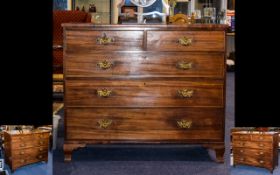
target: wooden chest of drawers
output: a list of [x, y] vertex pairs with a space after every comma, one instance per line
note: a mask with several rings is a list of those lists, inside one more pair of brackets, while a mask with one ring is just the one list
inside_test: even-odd
[[239, 164], [248, 165], [267, 168], [268, 169], [272, 172], [273, 172], [274, 167], [278, 165], [278, 133], [274, 132], [256, 132], [241, 131], [237, 132], [233, 132], [232, 135], [232, 142], [233, 160], [233, 164], [234, 166]]
[[4, 144], [5, 156], [5, 160], [12, 170], [13, 171], [18, 168], [25, 165], [42, 161], [48, 161], [48, 148], [49, 144], [50, 132], [48, 131], [41, 131], [34, 130], [33, 132], [27, 131], [23, 131], [25, 132], [21, 133], [18, 131], [10, 131], [4, 132]]
[[101, 25], [95, 26], [91, 24], [64, 24], [64, 60], [65, 106], [65, 140], [64, 149], [66, 161], [70, 161], [72, 151], [87, 144], [114, 143], [166, 143], [199, 144], [216, 151], [216, 158], [217, 162], [223, 162], [224, 146], [224, 118], [225, 96], [225, 25], [190, 25], [186, 26], [166, 25]]

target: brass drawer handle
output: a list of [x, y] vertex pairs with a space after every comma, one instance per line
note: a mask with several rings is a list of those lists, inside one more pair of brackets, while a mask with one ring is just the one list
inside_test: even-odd
[[260, 140], [263, 140], [263, 137], [259, 137]]
[[192, 44], [192, 39], [185, 36], [183, 37], [178, 39], [179, 44], [180, 44], [184, 46], [188, 46]]
[[100, 37], [98, 37], [96, 41], [100, 44], [102, 45], [106, 45], [111, 43], [114, 42], [114, 38], [107, 37], [106, 33], [102, 33], [104, 34]]
[[188, 63], [184, 61], [180, 62], [179, 62], [176, 64], [177, 68], [185, 70], [188, 70], [192, 68], [193, 67], [193, 63], [191, 62]]
[[240, 161], [244, 161], [244, 158], [240, 158]]
[[43, 151], [43, 148], [39, 148], [39, 151]]
[[23, 163], [27, 161], [25, 159], [21, 159], [20, 162]]
[[265, 162], [262, 160], [258, 161], [262, 164]]
[[185, 119], [177, 121], [177, 124], [179, 128], [182, 128], [187, 129], [191, 128], [192, 124], [192, 121], [190, 120], [183, 120]]
[[24, 151], [22, 151], [18, 154], [23, 155], [24, 155]]
[[263, 147], [264, 147], [264, 144], [261, 144], [258, 146]]
[[39, 160], [40, 159], [44, 157], [41, 155], [38, 156]]
[[98, 121], [99, 127], [105, 129], [109, 127], [112, 123], [113, 121], [110, 119], [102, 119]]
[[100, 69], [108, 69], [112, 67], [113, 63], [107, 62], [109, 61], [103, 60], [105, 61], [98, 62], [97, 65]]
[[241, 153], [245, 152], [243, 151], [245, 150], [240, 150]]
[[265, 153], [261, 151], [261, 152], [258, 153], [261, 155], [263, 155]]
[[21, 145], [20, 143], [20, 147], [24, 147], [26, 145], [22, 143]]
[[186, 98], [191, 98], [193, 96], [194, 92], [194, 90], [190, 89], [184, 89], [176, 91], [178, 92], [179, 96]]
[[111, 95], [112, 91], [110, 90], [104, 89], [100, 89], [102, 90], [97, 90], [97, 95], [100, 97], [109, 97]]

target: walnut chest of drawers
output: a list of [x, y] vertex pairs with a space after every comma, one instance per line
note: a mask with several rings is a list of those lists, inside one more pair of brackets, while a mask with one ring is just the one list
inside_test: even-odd
[[26, 131], [22, 132], [22, 133], [17, 130], [15, 131], [10, 131], [4, 132], [4, 144], [5, 156], [5, 160], [10, 167], [12, 171], [13, 171], [18, 168], [29, 164], [38, 162], [43, 161], [48, 161], [48, 147], [49, 143], [50, 133], [49, 131]]
[[223, 162], [224, 146], [224, 122], [225, 92], [225, 25], [146, 25], [108, 25], [74, 24], [63, 24], [64, 30], [64, 60], [65, 106], [65, 142], [64, 146], [65, 160], [70, 162], [72, 151], [87, 144], [124, 143], [165, 143], [200, 144], [205, 147], [216, 151], [216, 158], [217, 162]]
[[274, 167], [278, 165], [278, 133], [274, 132], [256, 132], [241, 131], [237, 132], [233, 132], [232, 135], [232, 144], [233, 160], [233, 164], [234, 166], [239, 164], [248, 165], [267, 168], [268, 169], [272, 172], [273, 172]]

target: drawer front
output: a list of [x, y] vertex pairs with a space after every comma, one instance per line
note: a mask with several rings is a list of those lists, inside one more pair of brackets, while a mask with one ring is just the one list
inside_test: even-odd
[[15, 149], [10, 153], [12, 153], [12, 157], [21, 157], [30, 156], [34, 156], [42, 154], [46, 154], [48, 151], [48, 147], [34, 147], [30, 148], [16, 149]]
[[44, 139], [42, 140], [49, 139], [50, 135], [50, 133], [46, 132], [44, 133], [28, 134], [20, 134], [14, 135], [11, 137], [11, 141], [14, 142], [30, 141]]
[[234, 146], [233, 151], [234, 156], [243, 156], [247, 157], [245, 156], [254, 157], [265, 157], [269, 158], [273, 156], [272, 150], [268, 149], [261, 149], [239, 148], [235, 148]]
[[223, 31], [148, 31], [147, 34], [147, 50], [150, 51], [224, 51], [225, 49], [225, 35]]
[[239, 134], [233, 133], [232, 136], [232, 140], [237, 141], [250, 141], [251, 139], [251, 135], [247, 134]]
[[65, 40], [65, 53], [94, 53], [100, 51], [106, 51], [104, 52], [113, 51], [136, 51], [143, 50], [143, 31], [72, 31], [70, 30], [65, 32], [66, 39]]
[[38, 162], [43, 161], [47, 161], [48, 159], [48, 153], [42, 153], [44, 154], [32, 155], [22, 157], [14, 158], [13, 157], [10, 161], [12, 162], [12, 168], [13, 170], [22, 166], [28, 165], [29, 164]]
[[20, 149], [24, 148], [37, 147], [43, 146], [44, 147], [48, 147], [49, 141], [49, 139], [38, 139], [36, 140], [29, 140], [18, 142], [14, 142], [11, 144], [11, 148], [14, 149]]
[[173, 141], [194, 140], [205, 140], [203, 141], [212, 140], [221, 141], [224, 139], [223, 132], [223, 109], [219, 108], [142, 108], [66, 108], [66, 136], [67, 140], [126, 140], [130, 141], [137, 140], [169, 140]]
[[71, 77], [100, 77], [123, 76], [134, 76], [147, 77], [151, 76], [184, 77], [218, 77], [223, 78], [225, 70], [224, 65], [224, 53], [199, 53], [179, 52], [175, 54], [171, 52], [167, 53], [157, 52], [145, 52], [123, 53], [115, 52], [117, 53], [107, 53], [85, 54], [82, 53], [78, 54], [68, 54], [65, 56], [66, 76]]
[[254, 141], [265, 141], [272, 142], [273, 140], [273, 135], [269, 135], [259, 134], [252, 134], [251, 138], [253, 142]]
[[91, 80], [67, 80], [65, 85], [66, 87], [65, 97], [67, 106], [77, 106], [110, 107], [114, 106], [135, 107], [175, 107], [198, 106], [206, 106], [223, 107], [223, 86], [222, 82], [210, 83], [212, 82], [196, 82], [193, 80], [187, 81], [169, 80], [171, 81], [161, 80], [135, 80], [131, 81], [127, 80], [96, 80], [97, 81]]
[[245, 156], [247, 157], [239, 156], [234, 156], [234, 162], [235, 166], [237, 164], [243, 164], [248, 165], [261, 167], [270, 168], [272, 167], [272, 159], [269, 159], [265, 157], [255, 157]]
[[273, 147], [272, 143], [268, 142], [258, 142], [242, 141], [236, 141], [232, 143], [233, 147], [245, 147], [249, 148], [264, 149], [272, 149]]

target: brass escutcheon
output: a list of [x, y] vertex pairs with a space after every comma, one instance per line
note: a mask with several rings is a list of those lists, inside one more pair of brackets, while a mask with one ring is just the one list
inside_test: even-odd
[[102, 33], [104, 34], [102, 36], [97, 38], [97, 42], [100, 44], [104, 45], [109, 44], [115, 41], [113, 40], [115, 39], [108, 37], [107, 37], [106, 33]]
[[186, 98], [191, 98], [193, 96], [194, 92], [194, 90], [188, 89], [181, 89], [183, 90], [179, 90], [177, 91], [180, 96]]
[[192, 62], [186, 63], [188, 62], [183, 61], [182, 62], [178, 62], [177, 65], [178, 68], [181, 69], [187, 70], [192, 68], [193, 64]]
[[101, 90], [97, 90], [97, 95], [101, 97], [109, 97], [111, 95], [112, 91], [111, 90], [103, 89]]
[[177, 121], [177, 123], [178, 127], [186, 129], [187, 128], [191, 128], [192, 124], [192, 121], [190, 120], [183, 120], [185, 119]]
[[109, 62], [105, 60], [100, 62], [99, 63], [98, 61], [97, 66], [102, 69], [107, 69], [112, 68], [110, 67], [114, 64]]
[[100, 128], [104, 128], [105, 129], [109, 127], [112, 123], [112, 120], [110, 119], [102, 119], [98, 121], [98, 123], [100, 127]]
[[182, 45], [184, 46], [188, 46], [192, 44], [192, 39], [185, 36], [183, 37], [178, 39], [178, 42]]

